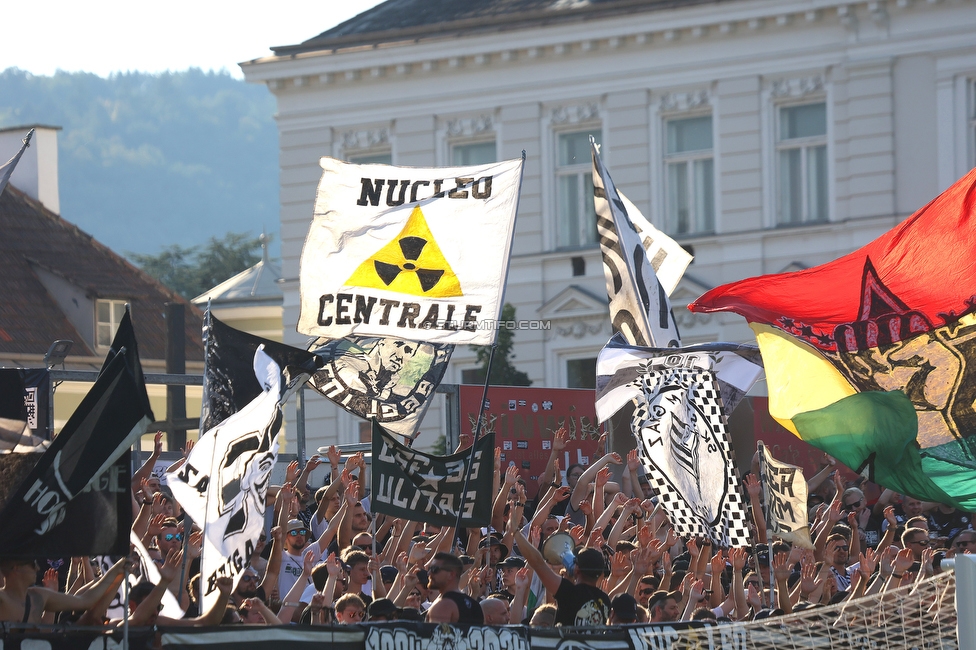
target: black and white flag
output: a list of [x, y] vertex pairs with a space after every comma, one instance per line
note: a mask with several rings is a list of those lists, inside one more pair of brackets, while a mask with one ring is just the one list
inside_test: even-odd
[[204, 541], [201, 559], [201, 579], [204, 601], [201, 610], [206, 612], [218, 597], [216, 579], [225, 576], [233, 577], [235, 589], [264, 527], [265, 499], [279, 447], [277, 437], [282, 421], [280, 401], [283, 385], [281, 371], [276, 362], [259, 347], [253, 355], [253, 375], [263, 391], [236, 413], [202, 436], [176, 474], [167, 474], [164, 479], [189, 517], [196, 522], [203, 522]]
[[473, 451], [469, 448], [449, 456], [435, 456], [418, 451], [400, 443], [374, 421], [372, 427], [371, 510], [376, 512], [441, 526], [452, 526], [456, 524], [464, 486], [466, 463], [473, 452], [468, 490], [465, 494], [461, 525], [465, 527], [484, 527], [490, 524], [492, 502], [484, 496], [491, 494], [493, 479], [493, 465], [494, 433], [479, 438]]
[[758, 445], [760, 471], [764, 496], [763, 509], [767, 528], [771, 534], [798, 547], [806, 549], [814, 549], [808, 523], [807, 498], [807, 484], [800, 467], [777, 460], [766, 446], [760, 441]]
[[90, 514], [105, 520], [91, 520], [91, 529], [98, 534], [86, 555], [117, 553], [118, 530], [125, 531], [131, 524], [131, 509], [124, 508], [122, 513], [113, 507], [114, 495], [127, 484], [129, 474], [109, 471], [154, 420], [144, 382], [128, 309], [120, 324], [108, 358], [94, 384], [68, 421], [0, 512], [0, 555], [26, 557], [68, 556], [77, 554], [77, 545], [72, 540], [77, 530], [65, 535], [68, 504], [79, 495], [91, 489], [101, 490], [104, 482], [123, 481], [123, 487], [107, 485], [106, 508]]
[[[608, 171], [601, 161], [596, 144], [591, 141], [595, 209], [610, 308], [611, 322], [614, 332], [620, 332], [628, 343], [641, 346], [674, 347], [680, 345], [680, 338], [665, 288], [658, 279], [654, 263], [660, 268], [667, 260], [667, 250], [681, 248], [675, 243], [667, 248], [660, 246], [666, 237], [659, 233], [654, 257], [650, 258], [644, 244], [644, 239], [629, 216], [628, 205], [615, 188]], [[674, 255], [664, 271], [674, 276], [674, 269], [679, 266], [678, 279], [688, 263], [679, 264], [679, 255]]]
[[283, 380], [283, 394], [280, 401], [283, 403], [309, 379], [322, 363], [317, 356], [307, 351], [250, 334], [233, 328], [214, 317], [208, 308], [204, 322], [205, 360], [204, 394], [201, 417], [201, 430], [207, 432], [243, 408], [264, 392], [264, 387], [256, 380], [253, 367], [254, 354], [260, 346], [264, 346], [264, 351], [281, 369]]
[[374, 419], [386, 429], [405, 437], [414, 437], [446, 370], [454, 348], [452, 344], [424, 343], [406, 340], [374, 337], [353, 336], [337, 340], [318, 339], [309, 349], [324, 360], [324, 366], [316, 372], [309, 382], [318, 392], [351, 413], [363, 419]]
[[704, 536], [721, 546], [746, 546], [750, 544], [746, 512], [739, 488], [727, 422], [731, 409], [724, 399], [723, 384], [732, 398], [741, 397], [762, 374], [757, 347], [731, 344], [710, 344], [677, 349], [652, 349], [627, 346], [617, 334], [606, 346], [598, 358], [597, 379], [598, 416], [603, 420], [632, 399], [636, 405], [630, 424], [638, 442], [639, 455], [650, 482], [677, 533], [683, 536]]
[[30, 145], [30, 141], [34, 133], [34, 129], [31, 129], [24, 138], [22, 146], [18, 152], [5, 163], [0, 166], [0, 194], [1, 196], [6, 187], [13, 172], [25, 151]]

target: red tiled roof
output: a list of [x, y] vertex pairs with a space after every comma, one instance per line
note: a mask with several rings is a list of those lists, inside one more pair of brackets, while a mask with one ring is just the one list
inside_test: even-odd
[[44, 354], [55, 339], [71, 339], [74, 343], [72, 355], [99, 356], [73, 325], [39, 278], [35, 268], [52, 273], [78, 288], [91, 298], [125, 300], [130, 302], [140, 355], [144, 359], [165, 359], [166, 327], [163, 315], [165, 302], [179, 302], [185, 305], [186, 323], [185, 332], [187, 361], [203, 360], [201, 328], [203, 315], [196, 307], [79, 229], [14, 187], [9, 185], [0, 196], [0, 353]]

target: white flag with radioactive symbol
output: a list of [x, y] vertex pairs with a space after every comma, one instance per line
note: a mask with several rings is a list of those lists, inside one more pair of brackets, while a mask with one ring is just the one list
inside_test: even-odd
[[356, 334], [445, 343], [486, 345], [494, 341], [506, 276], [520, 186], [522, 160], [514, 160], [468, 167], [412, 168], [373, 164], [356, 165], [325, 157], [319, 162], [324, 171], [318, 186], [313, 218], [303, 249], [300, 276], [301, 309], [297, 331], [309, 335], [337, 339]]

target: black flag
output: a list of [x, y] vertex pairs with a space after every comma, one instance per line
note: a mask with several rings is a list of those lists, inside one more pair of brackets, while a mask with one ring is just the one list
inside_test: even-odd
[[286, 401], [288, 394], [298, 389], [324, 362], [311, 352], [259, 337], [230, 327], [212, 315], [208, 309], [204, 324], [204, 338], [206, 342], [204, 392], [201, 420], [201, 431], [206, 432], [242, 409], [263, 393], [263, 388], [256, 379], [253, 367], [255, 352], [259, 346], [264, 345], [264, 351], [280, 367], [284, 381], [280, 403]]
[[[457, 522], [467, 462], [473, 450], [467, 449], [448, 456], [436, 456], [417, 451], [398, 442], [373, 419], [372, 426], [372, 459], [371, 510], [376, 512], [442, 526], [454, 526]], [[460, 524], [465, 527], [481, 527], [490, 525], [492, 501], [484, 496], [491, 493], [494, 476], [493, 465], [494, 433], [480, 437], [473, 451], [468, 488]]]
[[34, 129], [31, 129], [23, 140], [23, 145], [19, 151], [10, 159], [0, 167], [0, 195], [4, 191], [15, 168], [26, 149], [30, 146], [30, 142], [31, 138], [34, 133]]
[[[119, 549], [118, 531], [127, 537], [131, 521], [131, 510], [123, 507], [124, 514], [112, 506], [89, 513], [89, 519], [98, 539], [79, 553], [76, 541], [85, 531], [70, 530], [64, 525], [74, 499], [84, 492], [108, 487], [111, 494], [128, 488], [128, 471], [117, 472], [118, 462], [154, 419], [141, 370], [128, 312], [123, 319], [107, 360], [93, 386], [63, 428], [0, 512], [0, 520], [5, 524], [0, 530], [0, 556], [43, 557], [117, 553]], [[112, 519], [99, 521], [99, 516]]]

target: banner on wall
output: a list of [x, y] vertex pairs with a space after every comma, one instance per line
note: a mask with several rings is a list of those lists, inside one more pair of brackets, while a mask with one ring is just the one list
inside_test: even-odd
[[[540, 476], [544, 471], [550, 455], [553, 435], [563, 425], [569, 433], [569, 443], [560, 462], [562, 472], [571, 464], [588, 465], [597, 454], [597, 442], [603, 429], [597, 422], [595, 411], [595, 393], [593, 389], [543, 388], [503, 386], [493, 386], [488, 389], [487, 406], [481, 434], [495, 433], [495, 444], [502, 449], [502, 467], [515, 463], [520, 469], [520, 475], [526, 482], [529, 494], [534, 494]], [[461, 429], [463, 433], [474, 433], [484, 386], [476, 385], [460, 385], [459, 392]]]

